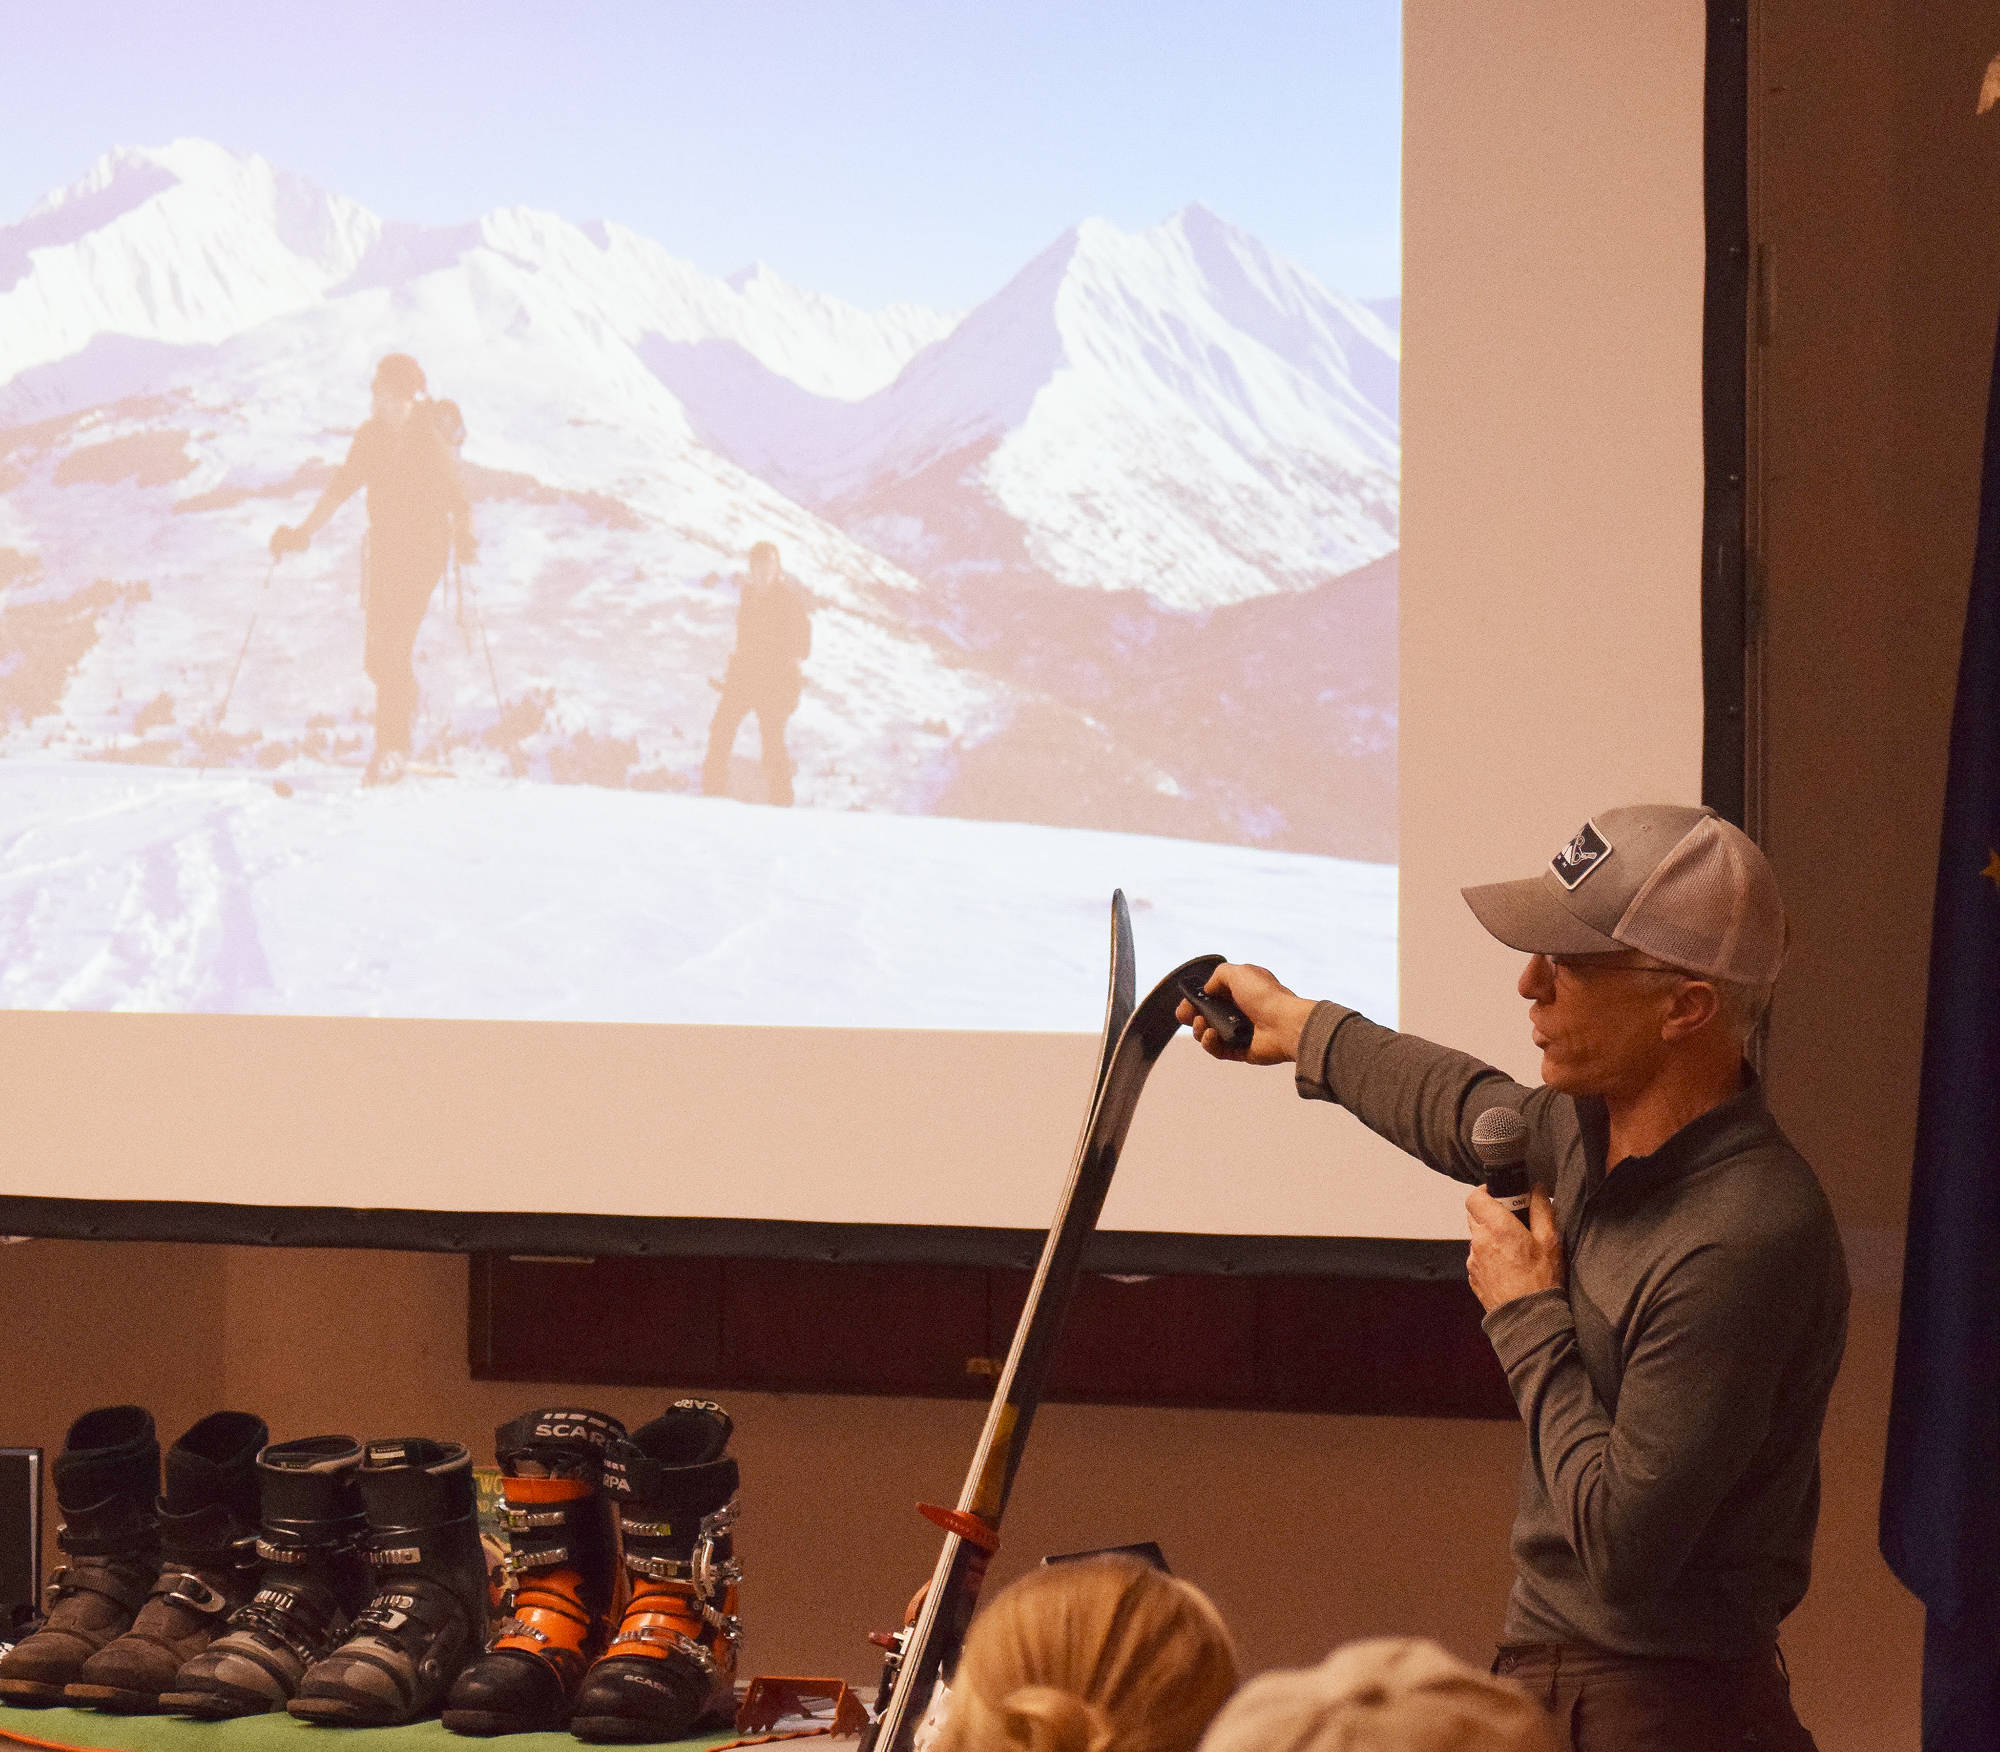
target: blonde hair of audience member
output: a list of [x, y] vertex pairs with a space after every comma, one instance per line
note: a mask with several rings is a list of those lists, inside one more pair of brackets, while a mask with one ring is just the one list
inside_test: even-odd
[[1200, 1752], [1556, 1752], [1549, 1718], [1521, 1687], [1460, 1662], [1432, 1641], [1414, 1638], [1379, 1638], [1347, 1644], [1313, 1669], [1271, 1671], [1249, 1682], [1219, 1714], [1203, 1742]]
[[971, 1627], [953, 1680], [949, 1710], [935, 1752], [1190, 1752], [1239, 1681], [1233, 1641], [1214, 1606], [1199, 1589], [1133, 1559], [1107, 1557], [1046, 1566], [1023, 1576], [995, 1597]]

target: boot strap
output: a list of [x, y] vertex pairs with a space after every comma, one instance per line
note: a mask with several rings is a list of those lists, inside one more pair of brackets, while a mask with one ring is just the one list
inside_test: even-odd
[[157, 1511], [162, 1547], [169, 1561], [199, 1563], [237, 1547], [247, 1547], [254, 1542], [255, 1527], [236, 1517], [225, 1504], [212, 1504], [188, 1513], [171, 1512], [162, 1499]]
[[650, 1626], [640, 1626], [628, 1632], [620, 1632], [613, 1640], [613, 1647], [619, 1644], [640, 1643], [655, 1645], [682, 1656], [696, 1664], [712, 1682], [717, 1676], [718, 1668], [714, 1653], [701, 1643], [681, 1633]]
[[57, 1526], [57, 1540], [61, 1549], [70, 1556], [125, 1556], [133, 1554], [135, 1548], [151, 1548], [158, 1537], [157, 1523], [151, 1506], [129, 1498], [79, 1511], [66, 1511], [68, 1518]]
[[305, 1565], [347, 1555], [356, 1550], [364, 1528], [357, 1519], [351, 1524], [334, 1524], [334, 1530], [309, 1533], [297, 1530], [293, 1525], [267, 1522], [253, 1541], [256, 1556], [264, 1562], [288, 1567]]
[[230, 1619], [230, 1629], [249, 1629], [282, 1645], [307, 1665], [324, 1657], [336, 1644], [344, 1627], [343, 1616], [335, 1602], [283, 1586], [262, 1588]]
[[623, 1561], [630, 1572], [656, 1582], [685, 1581], [703, 1594], [717, 1587], [742, 1582], [741, 1566], [732, 1558], [716, 1562], [712, 1553], [698, 1547], [692, 1559], [686, 1562], [664, 1557], [653, 1557], [627, 1552]]
[[[508, 1505], [500, 1506], [497, 1518], [500, 1528], [511, 1533], [568, 1527], [575, 1514], [575, 1505], [559, 1504], [543, 1508], [525, 1508]], [[588, 1498], [578, 1500], [585, 1505], [589, 1503]]]
[[60, 1566], [49, 1579], [45, 1592], [46, 1605], [51, 1608], [64, 1596], [84, 1592], [95, 1593], [111, 1600], [129, 1613], [136, 1613], [151, 1593], [152, 1579], [102, 1562]]
[[687, 1580], [703, 1593], [741, 1580], [741, 1572], [732, 1554], [718, 1557], [718, 1548], [730, 1544], [737, 1515], [737, 1501], [733, 1495], [713, 1512], [701, 1518], [692, 1550], [686, 1560], [650, 1555], [632, 1549], [631, 1541], [655, 1541], [671, 1533], [671, 1523], [642, 1521], [627, 1514], [624, 1505], [620, 1505], [620, 1527], [626, 1541], [625, 1564], [630, 1571], [656, 1581]]
[[[362, 1556], [371, 1569], [416, 1568], [425, 1564], [454, 1563], [468, 1530], [476, 1540], [476, 1520], [469, 1516], [455, 1522], [418, 1527], [380, 1527], [371, 1529], [362, 1547]], [[391, 1585], [385, 1580], [380, 1586]]]
[[581, 1567], [579, 1558], [566, 1546], [557, 1545], [525, 1550], [517, 1546], [504, 1553], [501, 1560], [501, 1566], [509, 1577], [537, 1570], [549, 1569], [567, 1565]]
[[[741, 1618], [725, 1613], [704, 1595], [677, 1592], [669, 1598], [673, 1609], [692, 1612], [723, 1636], [733, 1641], [741, 1637]], [[627, 1605], [627, 1614], [670, 1609], [659, 1595], [635, 1595]], [[643, 1630], [634, 1630], [633, 1636], [643, 1636]]]
[[409, 1584], [385, 1583], [349, 1627], [349, 1640], [358, 1634], [379, 1635], [407, 1649], [420, 1644], [466, 1611], [462, 1603], [436, 1582]]
[[191, 1548], [178, 1542], [170, 1542], [162, 1554], [167, 1570], [246, 1571], [254, 1569], [260, 1556], [259, 1542], [255, 1535], [247, 1532], [225, 1543]]
[[163, 1570], [151, 1591], [150, 1597], [171, 1600], [203, 1613], [213, 1614], [230, 1610], [228, 1600], [193, 1570], [171, 1567]]

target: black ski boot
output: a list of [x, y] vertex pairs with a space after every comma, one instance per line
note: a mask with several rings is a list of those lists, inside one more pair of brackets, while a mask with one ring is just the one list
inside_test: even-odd
[[126, 1631], [146, 1600], [160, 1569], [160, 1548], [157, 1522], [160, 1458], [152, 1417], [140, 1407], [123, 1405], [89, 1411], [73, 1423], [52, 1469], [58, 1505], [63, 1517], [57, 1540], [67, 1560], [48, 1584], [49, 1608], [43, 1627], [0, 1658], [0, 1700], [15, 1705], [56, 1705], [86, 1660]]
[[699, 1721], [733, 1722], [740, 1575], [731, 1544], [739, 1466], [724, 1453], [733, 1424], [719, 1405], [685, 1399], [608, 1451], [604, 1485], [617, 1507], [631, 1596], [605, 1655], [589, 1670], [572, 1711], [571, 1732], [580, 1739], [595, 1742], [650, 1742], [684, 1738]]
[[367, 1525], [355, 1477], [363, 1450], [352, 1437], [333, 1435], [266, 1447], [256, 1460], [261, 1487], [260, 1532], [255, 1549], [262, 1565], [257, 1592], [230, 1619], [226, 1632], [183, 1665], [159, 1703], [163, 1709], [211, 1720], [283, 1709], [298, 1690], [307, 1669], [338, 1645], [373, 1589], [361, 1552]]
[[64, 1693], [70, 1704], [117, 1712], [148, 1713], [161, 1709], [160, 1694], [170, 1688], [181, 1666], [220, 1634], [229, 1616], [250, 1596], [256, 1573], [257, 1482], [255, 1459], [270, 1434], [262, 1418], [244, 1412], [218, 1411], [195, 1423], [164, 1456], [164, 1491], [158, 1507], [162, 1565], [150, 1594], [128, 1630], [86, 1660]]
[[373, 1596], [338, 1647], [309, 1669], [288, 1711], [306, 1720], [360, 1726], [399, 1725], [431, 1711], [484, 1641], [487, 1598], [486, 1562], [477, 1527], [475, 1493], [469, 1455], [463, 1444], [410, 1438], [368, 1443], [357, 1476], [367, 1519], [365, 1557], [372, 1573]]
[[508, 1535], [509, 1617], [499, 1626], [489, 1651], [460, 1674], [443, 1709], [443, 1725], [457, 1734], [490, 1735], [560, 1728], [581, 1677], [603, 1645], [617, 1567], [612, 1511], [601, 1490], [606, 1446], [627, 1434], [619, 1421], [592, 1411], [553, 1409], [527, 1413], [496, 1431], [496, 1455], [504, 1476], [501, 1522]]

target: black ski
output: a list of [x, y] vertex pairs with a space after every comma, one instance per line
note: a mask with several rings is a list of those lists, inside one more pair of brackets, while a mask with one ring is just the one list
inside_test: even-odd
[[[1097, 1222], [1141, 1093], [1152, 1068], [1177, 1029], [1183, 979], [1205, 980], [1224, 957], [1210, 954], [1182, 964], [1131, 1009], [1130, 940], [1121, 896], [1115, 897], [1112, 996], [1107, 1013], [1107, 1039], [1116, 1038], [1108, 1057], [1101, 1058], [1098, 1083], [1061, 1204], [1051, 1227], [956, 1508], [923, 1510], [946, 1531], [944, 1543], [915, 1623], [903, 1634], [887, 1699], [863, 1740], [861, 1752], [912, 1752], [914, 1736], [940, 1678], [949, 1679], [970, 1623], [1035, 1411], [1039, 1404], [1086, 1245]], [[1121, 951], [1129, 1012], [1118, 1027]]]
[[1111, 937], [1106, 1009], [1100, 1040], [1097, 1071], [1091, 1102], [1084, 1123], [1086, 1132], [1099, 1095], [1102, 1091], [1116, 1045], [1136, 1004], [1136, 967], [1129, 910], [1122, 890], [1114, 890], [1111, 902]]

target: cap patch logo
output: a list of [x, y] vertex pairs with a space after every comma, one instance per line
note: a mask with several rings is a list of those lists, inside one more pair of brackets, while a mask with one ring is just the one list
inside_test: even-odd
[[1613, 849], [1590, 821], [1568, 843], [1551, 861], [1551, 868], [1566, 889], [1573, 891], [1592, 874]]

